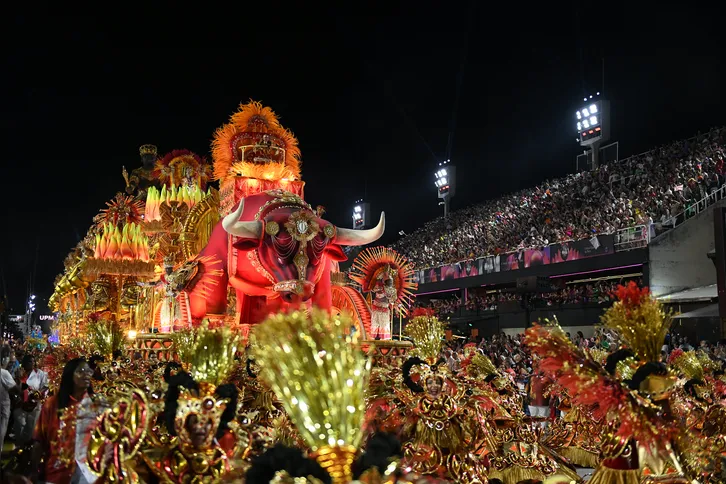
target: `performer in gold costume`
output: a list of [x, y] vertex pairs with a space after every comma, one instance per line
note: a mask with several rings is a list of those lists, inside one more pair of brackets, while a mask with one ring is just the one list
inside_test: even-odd
[[406, 333], [414, 342], [415, 348], [412, 356], [403, 365], [401, 374], [402, 380], [396, 381], [379, 377], [378, 384], [394, 384], [386, 388], [374, 388], [371, 393], [380, 398], [371, 398], [368, 418], [375, 419], [368, 426], [389, 429], [397, 429], [403, 442], [404, 464], [420, 474], [446, 477], [461, 482], [486, 482], [487, 455], [495, 449], [489, 424], [484, 417], [495, 405], [490, 396], [474, 390], [451, 374], [440, 355], [444, 336], [444, 324], [435, 317], [427, 313], [415, 314], [406, 328]]
[[[164, 446], [157, 438], [143, 439], [134, 452], [127, 452], [128, 440], [114, 437], [135, 432], [140, 420], [136, 418], [123, 418], [121, 430], [118, 426], [100, 426], [95, 437], [97, 444], [89, 447], [89, 460], [92, 470], [110, 479], [115, 475], [127, 475], [131, 482], [148, 482], [152, 475], [160, 482], [173, 484], [191, 482], [219, 482], [224, 476], [245, 471], [247, 465], [244, 461], [249, 440], [247, 430], [236, 422], [237, 390], [223, 384], [235, 364], [235, 357], [240, 341], [239, 336], [227, 328], [212, 330], [202, 327], [186, 340], [186, 345], [178, 348], [181, 360], [186, 361], [191, 373], [181, 372], [170, 378], [162, 415], [149, 414], [153, 409], [144, 393], [137, 392], [136, 403], [130, 406], [137, 415], [146, 415], [143, 433], [157, 420], [162, 420], [170, 437]], [[108, 456], [127, 456], [116, 460], [114, 465], [110, 465]], [[111, 414], [107, 419], [117, 419], [117, 414]]]
[[157, 159], [157, 149], [156, 145], [146, 144], [139, 148], [142, 166], [134, 169], [129, 177], [125, 169], [123, 171], [124, 178], [126, 179], [126, 192], [131, 195], [136, 194], [137, 198], [144, 201], [146, 197], [146, 190], [151, 186], [160, 187], [160, 181], [154, 172]]
[[605, 327], [616, 331], [632, 352], [618, 352], [610, 356], [605, 368], [591, 356], [575, 346], [556, 323], [548, 326], [536, 325], [526, 331], [525, 343], [541, 358], [539, 367], [555, 378], [568, 392], [574, 404], [592, 408], [593, 416], [606, 422], [601, 445], [601, 462], [589, 482], [594, 484], [651, 482], [686, 483], [697, 478], [687, 475], [683, 465], [682, 453], [674, 440], [679, 431], [679, 426], [670, 409], [670, 399], [675, 381], [664, 364], [658, 362], [661, 347], [671, 323], [671, 317], [648, 292], [632, 283], [627, 287], [619, 287], [617, 294], [619, 299], [602, 317]]
[[[401, 470], [395, 457], [397, 447], [391, 437], [374, 436], [366, 447], [362, 446], [364, 435], [363, 426], [366, 410], [365, 394], [370, 370], [370, 360], [358, 347], [357, 336], [347, 334], [351, 324], [350, 319], [345, 316], [332, 317], [325, 312], [313, 310], [311, 314], [301, 311], [275, 315], [254, 328], [251, 336], [254, 342], [253, 356], [260, 366], [260, 376], [270, 384], [310, 450], [307, 459], [298, 451], [275, 447], [253, 463], [246, 476], [246, 482], [250, 484], [266, 483], [315, 484], [326, 482], [341, 484], [353, 481], [371, 484], [421, 482], [418, 476]], [[478, 482], [467, 479], [460, 482]]]

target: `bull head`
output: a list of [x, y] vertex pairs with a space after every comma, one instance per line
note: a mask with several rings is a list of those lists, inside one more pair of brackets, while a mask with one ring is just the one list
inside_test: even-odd
[[311, 297], [325, 267], [320, 264], [324, 262], [324, 255], [334, 260], [346, 260], [340, 246], [355, 246], [368, 244], [377, 240], [383, 235], [385, 227], [385, 216], [382, 212], [379, 223], [375, 228], [367, 230], [356, 230], [339, 228], [320, 218], [313, 212], [307, 208], [280, 210], [269, 213], [263, 221], [240, 221], [244, 210], [244, 200], [242, 200], [236, 210], [225, 217], [221, 224], [227, 233], [240, 238], [235, 247], [241, 250], [256, 250], [267, 277], [273, 284], [273, 290], [287, 302], [305, 302]]
[[[360, 246], [369, 244], [378, 240], [383, 234], [385, 230], [385, 213], [382, 212], [377, 226], [371, 229], [361, 230], [357, 230], [341, 228], [336, 227], [336, 231], [335, 243], [342, 246]], [[242, 238], [260, 238], [262, 234], [262, 222], [258, 221], [241, 221], [240, 218], [244, 209], [244, 198], [240, 203], [236, 211], [225, 216], [222, 223], [226, 232], [232, 235]]]

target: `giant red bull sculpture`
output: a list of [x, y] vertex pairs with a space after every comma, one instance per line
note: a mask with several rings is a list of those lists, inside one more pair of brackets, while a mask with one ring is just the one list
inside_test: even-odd
[[[230, 312], [228, 306], [235, 299], [235, 323], [244, 325], [259, 323], [271, 312], [304, 305], [331, 309], [330, 272], [335, 262], [347, 259], [341, 246], [369, 244], [380, 238], [384, 231], [385, 221], [383, 213], [375, 229], [357, 230], [339, 228], [320, 217], [321, 211], [313, 209], [303, 198], [304, 183], [300, 180], [300, 154], [295, 136], [280, 125], [274, 112], [258, 103], [252, 102], [243, 106], [215, 135], [213, 146], [215, 175], [220, 181], [222, 219], [214, 229], [207, 245], [197, 257], [183, 266], [193, 319], [199, 322], [202, 318], [223, 319]], [[228, 288], [232, 288], [234, 297], [230, 298]]]

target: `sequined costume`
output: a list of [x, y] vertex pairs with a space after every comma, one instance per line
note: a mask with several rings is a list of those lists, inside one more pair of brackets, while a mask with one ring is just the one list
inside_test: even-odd
[[618, 482], [626, 483], [645, 482], [663, 482], [676, 483], [689, 482], [694, 476], [687, 477], [675, 439], [679, 431], [678, 421], [671, 414], [669, 399], [672, 393], [674, 379], [663, 364], [658, 362], [661, 346], [671, 323], [671, 316], [652, 298], [646, 289], [641, 290], [633, 284], [616, 291], [619, 299], [602, 317], [605, 326], [617, 332], [630, 349], [617, 352], [609, 356], [605, 368], [592, 356], [574, 345], [556, 323], [546, 326], [536, 325], [526, 331], [525, 342], [540, 359], [539, 368], [552, 376], [571, 396], [573, 404], [592, 408], [593, 417], [606, 421], [606, 430], [602, 437], [601, 452], [602, 461], [590, 481], [595, 483]]
[[439, 360], [445, 326], [436, 318], [428, 313], [415, 314], [406, 328], [406, 333], [415, 343], [414, 355], [405, 362], [400, 372], [394, 368], [381, 370], [375, 375], [369, 395], [368, 415], [369, 427], [398, 432], [403, 442], [404, 457], [403, 464], [418, 473], [425, 475], [441, 476], [461, 482], [487, 482], [486, 473], [489, 454], [495, 449], [490, 424], [485, 417], [496, 405], [489, 395], [470, 387], [449, 372], [443, 360]]
[[508, 484], [513, 484], [528, 479], [543, 480], [550, 476], [557, 475], [564, 476], [571, 480], [578, 481], [579, 477], [574, 469], [548, 447], [542, 436], [540, 424], [524, 414], [522, 398], [516, 386], [508, 374], [498, 372], [491, 361], [485, 356], [477, 352], [467, 356], [462, 365], [462, 376], [468, 387], [490, 395], [494, 404], [488, 418], [492, 423], [492, 451], [488, 458], [490, 462], [489, 478], [498, 478]]
[[602, 424], [593, 417], [590, 409], [579, 405], [572, 406], [569, 398], [563, 393], [564, 397], [558, 409], [565, 414], [562, 418], [557, 419], [545, 429], [542, 443], [565, 458], [574, 465], [587, 468], [594, 468], [598, 465], [601, 444], [600, 437]]
[[363, 250], [357, 257], [351, 270], [350, 279], [360, 285], [362, 292], [369, 294], [369, 301], [371, 312], [371, 323], [369, 339], [391, 340], [391, 323], [395, 312], [401, 315], [406, 315], [413, 299], [412, 292], [417, 286], [413, 277], [414, 271], [407, 259], [391, 249], [383, 247], [374, 247]]
[[391, 339], [391, 331], [392, 309], [393, 305], [397, 299], [397, 295], [396, 290], [393, 284], [393, 279], [387, 273], [381, 275], [377, 280], [373, 289], [373, 298], [371, 304], [371, 336], [377, 339]]
[[[260, 374], [271, 386], [311, 451], [308, 456], [312, 462], [305, 463], [300, 454], [275, 447], [264, 455], [275, 454], [270, 463], [278, 463], [267, 474], [273, 483], [318, 484], [326, 473], [334, 484], [341, 484], [353, 481], [355, 466], [359, 474], [355, 482], [374, 484], [401, 482], [422, 482], [419, 477], [403, 470], [394, 456], [386, 452], [380, 456], [377, 465], [365, 460], [374, 454], [370, 446], [363, 446], [363, 427], [366, 410], [365, 394], [370, 371], [370, 359], [358, 349], [358, 335], [346, 335], [351, 320], [345, 316], [332, 317], [326, 312], [314, 310], [309, 314], [301, 311], [274, 315], [253, 330], [251, 337], [255, 343], [253, 356], [260, 366]], [[253, 466], [248, 472], [259, 478], [260, 471]], [[389, 441], [375, 436], [370, 442]], [[461, 482], [479, 482], [471, 479], [465, 479]]]
[[[89, 465], [93, 471], [109, 480], [122, 476], [132, 482], [144, 482], [152, 475], [161, 482], [173, 484], [193, 482], [219, 482], [225, 475], [246, 467], [245, 459], [249, 441], [249, 434], [246, 428], [234, 419], [236, 405], [231, 398], [220, 393], [221, 388], [231, 386], [222, 384], [234, 366], [240, 336], [227, 328], [213, 329], [202, 327], [176, 340], [178, 353], [191, 373], [181, 372], [171, 377], [164, 406], [160, 405], [157, 390], [145, 391], [138, 388], [123, 393], [113, 408], [102, 416], [109, 424], [99, 426], [94, 436], [94, 444], [89, 446]], [[167, 426], [164, 432], [158, 428], [159, 424]]]

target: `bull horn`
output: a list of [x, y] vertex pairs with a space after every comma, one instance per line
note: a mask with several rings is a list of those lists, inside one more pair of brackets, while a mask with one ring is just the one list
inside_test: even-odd
[[262, 223], [258, 221], [239, 221], [244, 209], [244, 199], [242, 199], [236, 211], [225, 216], [222, 222], [222, 226], [226, 232], [237, 237], [259, 239], [262, 232]]
[[336, 228], [337, 235], [335, 241], [336, 244], [344, 246], [360, 246], [372, 243], [378, 240], [383, 234], [385, 230], [385, 213], [382, 211], [378, 225], [374, 228], [365, 230], [356, 230], [352, 229]]

